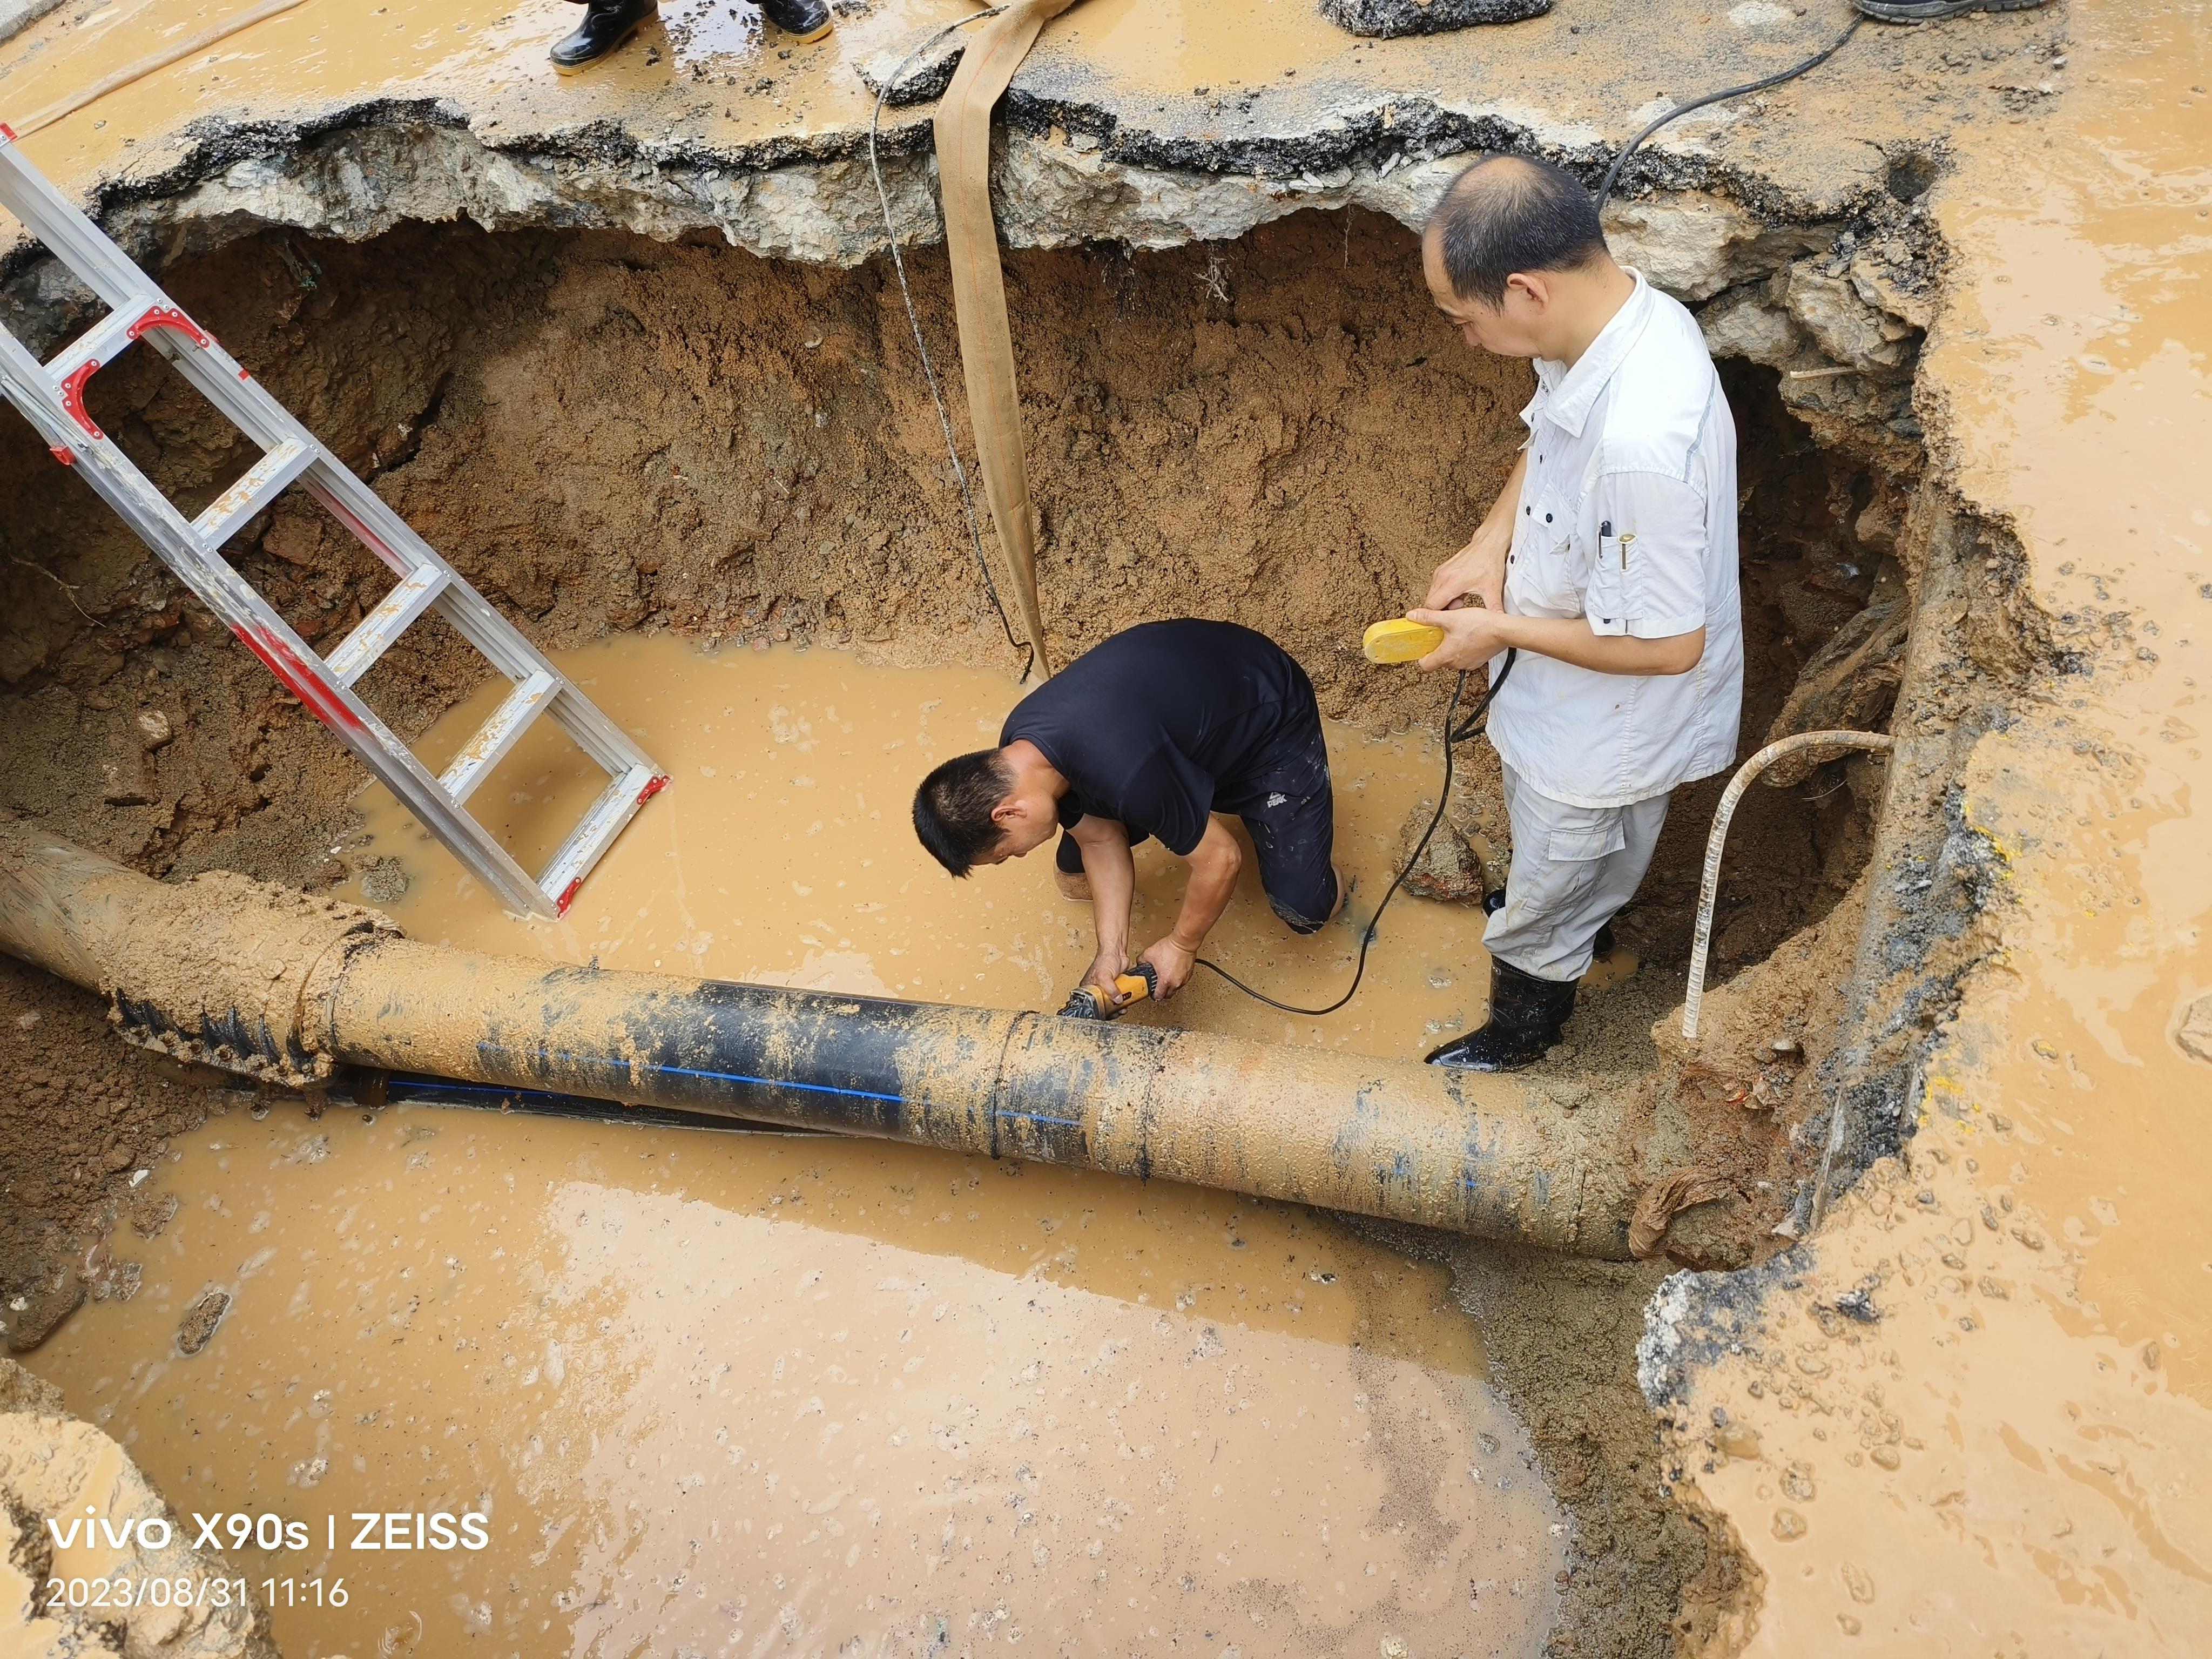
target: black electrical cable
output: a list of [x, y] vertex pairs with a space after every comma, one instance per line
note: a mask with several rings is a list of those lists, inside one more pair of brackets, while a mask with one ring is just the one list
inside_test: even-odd
[[1668, 124], [1696, 110], [1735, 97], [1748, 95], [1778, 86], [1800, 76], [1826, 62], [1850, 40], [1866, 19], [1856, 13], [1842, 33], [1826, 48], [1792, 67], [1768, 77], [1720, 90], [1680, 106], [1650, 123], [1632, 138], [1611, 163], [1596, 192], [1595, 206], [1601, 215], [1626, 162], [1649, 137]]
[[868, 158], [881, 209], [889, 245], [908, 319], [933, 401], [950, 460], [956, 478], [979, 573], [1011, 647], [1029, 652], [1022, 676], [1024, 680], [1036, 661], [1036, 647], [1018, 640], [999, 595], [981, 539], [980, 526], [967, 473], [959, 454], [946, 406], [913, 301], [891, 206], [880, 168], [878, 149], [880, 114], [891, 89], [901, 82], [915, 59], [958, 29], [1006, 9], [1000, 4], [963, 16], [936, 32], [909, 52], [879, 88], [868, 128]]
[[[1352, 981], [1344, 995], [1325, 1007], [1303, 1008], [1273, 999], [1206, 958], [1196, 958], [1196, 966], [1206, 968], [1249, 997], [1281, 1012], [1308, 1017], [1328, 1015], [1346, 1006], [1358, 992], [1382, 915], [1428, 847], [1445, 813], [1454, 779], [1454, 745], [1474, 735], [1517, 659], [1517, 651], [1508, 651], [1506, 665], [1464, 724], [1455, 728], [1452, 724], [1467, 676], [1461, 672], [1447, 707], [1444, 721], [1444, 765], [1443, 791], [1437, 809], [1408, 860], [1397, 873], [1370, 919], [1361, 942]], [[1827, 61], [1851, 39], [1865, 19], [1856, 14], [1839, 36], [1818, 53], [1773, 76], [1723, 89], [1678, 106], [1647, 125], [1629, 141], [1610, 164], [1596, 192], [1595, 207], [1601, 215], [1626, 163], [1648, 138], [1670, 123], [1698, 109], [1732, 98], [1756, 94], [1797, 78]]]
[[[1021, 649], [997, 592], [981, 542], [980, 529], [965, 470], [960, 459], [946, 409], [914, 306], [890, 202], [878, 158], [878, 119], [889, 93], [919, 56], [962, 27], [1004, 9], [998, 5], [949, 23], [910, 52], [878, 89], [868, 130], [868, 155], [901, 293], [961, 495], [979, 571], [1010, 644]], [[1321, 1008], [1303, 1008], [1271, 998], [1209, 959], [1198, 957], [1194, 965], [1206, 969], [1249, 997], [1280, 1012], [1306, 1017], [1328, 1016], [1348, 1004], [1358, 990], [1382, 915], [1424, 854], [1445, 816], [1455, 774], [1454, 748], [1481, 730], [1481, 723], [1517, 659], [1517, 650], [1508, 650], [1505, 665], [1463, 724], [1453, 725], [1468, 675], [1459, 673], [1443, 716], [1443, 782], [1437, 809], [1404, 866], [1398, 871], [1363, 933], [1351, 985], [1341, 997]], [[1595, 206], [1601, 215], [1626, 163], [1649, 137], [1679, 118], [1727, 99], [1753, 94], [1792, 81], [1825, 63], [1854, 36], [1865, 17], [1856, 14], [1842, 33], [1821, 52], [1773, 76], [1720, 90], [1674, 108], [1639, 131], [1612, 161], [1595, 195]]]
[[1492, 703], [1512, 671], [1518, 655], [1517, 647], [1507, 651], [1505, 663], [1465, 721], [1455, 726], [1454, 721], [1468, 676], [1466, 672], [1459, 672], [1446, 707], [1443, 721], [1443, 777], [1437, 805], [1420, 838], [1382, 896], [1363, 933], [1352, 983], [1341, 997], [1322, 1007], [1305, 1008], [1279, 1001], [1256, 989], [1208, 958], [1196, 957], [1196, 966], [1206, 968], [1249, 997], [1281, 1012], [1307, 1017], [1328, 1016], [1349, 1003], [1359, 988], [1370, 946], [1375, 940], [1382, 915], [1425, 853], [1448, 810], [1455, 773], [1454, 746], [1476, 734]]

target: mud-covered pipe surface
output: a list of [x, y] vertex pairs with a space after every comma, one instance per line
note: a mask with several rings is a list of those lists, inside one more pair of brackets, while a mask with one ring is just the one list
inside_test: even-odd
[[1608, 1113], [1571, 1114], [1505, 1079], [1158, 1028], [586, 968], [445, 949], [404, 939], [374, 913], [224, 873], [160, 884], [20, 823], [0, 823], [0, 949], [112, 996], [126, 1037], [296, 1087], [340, 1062], [899, 1139], [975, 1155], [1074, 1164], [1341, 1209], [1589, 1255], [1626, 1258], [1633, 1158]]

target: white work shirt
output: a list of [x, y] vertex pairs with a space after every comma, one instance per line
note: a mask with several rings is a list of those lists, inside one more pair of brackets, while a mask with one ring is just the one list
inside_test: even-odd
[[1595, 634], [1658, 639], [1705, 629], [1702, 659], [1680, 676], [1632, 676], [1598, 672], [1524, 650], [1490, 714], [1489, 732], [1499, 755], [1541, 794], [1573, 805], [1607, 808], [1646, 799], [1730, 766], [1738, 741], [1743, 665], [1737, 548], [1735, 436], [1731, 414], [1698, 323], [1681, 305], [1632, 270], [1636, 290], [1571, 370], [1559, 362], [1537, 361], [1538, 390], [1522, 414], [1531, 434], [1504, 592], [1508, 613], [1552, 618], [1587, 617]]

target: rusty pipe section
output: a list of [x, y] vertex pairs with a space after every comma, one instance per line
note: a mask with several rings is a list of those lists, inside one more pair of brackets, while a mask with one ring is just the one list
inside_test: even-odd
[[325, 1076], [339, 1062], [907, 1140], [968, 1154], [1073, 1164], [1365, 1213], [1587, 1255], [1626, 1260], [1634, 1157], [1609, 1113], [1570, 1113], [1505, 1079], [1164, 1029], [561, 965], [443, 949], [406, 939], [375, 913], [224, 873], [160, 884], [18, 823], [0, 823], [0, 949], [112, 996], [117, 1021], [131, 1040], [296, 1087]]

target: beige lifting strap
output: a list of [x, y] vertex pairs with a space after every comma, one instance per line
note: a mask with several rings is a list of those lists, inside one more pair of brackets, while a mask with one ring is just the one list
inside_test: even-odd
[[1011, 574], [1040, 678], [1053, 672], [1038, 605], [1033, 532], [1021, 418], [1001, 264], [989, 191], [990, 122], [994, 108], [1046, 21], [1066, 9], [1075, 0], [1014, 0], [976, 27], [933, 119], [935, 143], [964, 380], [979, 459], [997, 538]]

